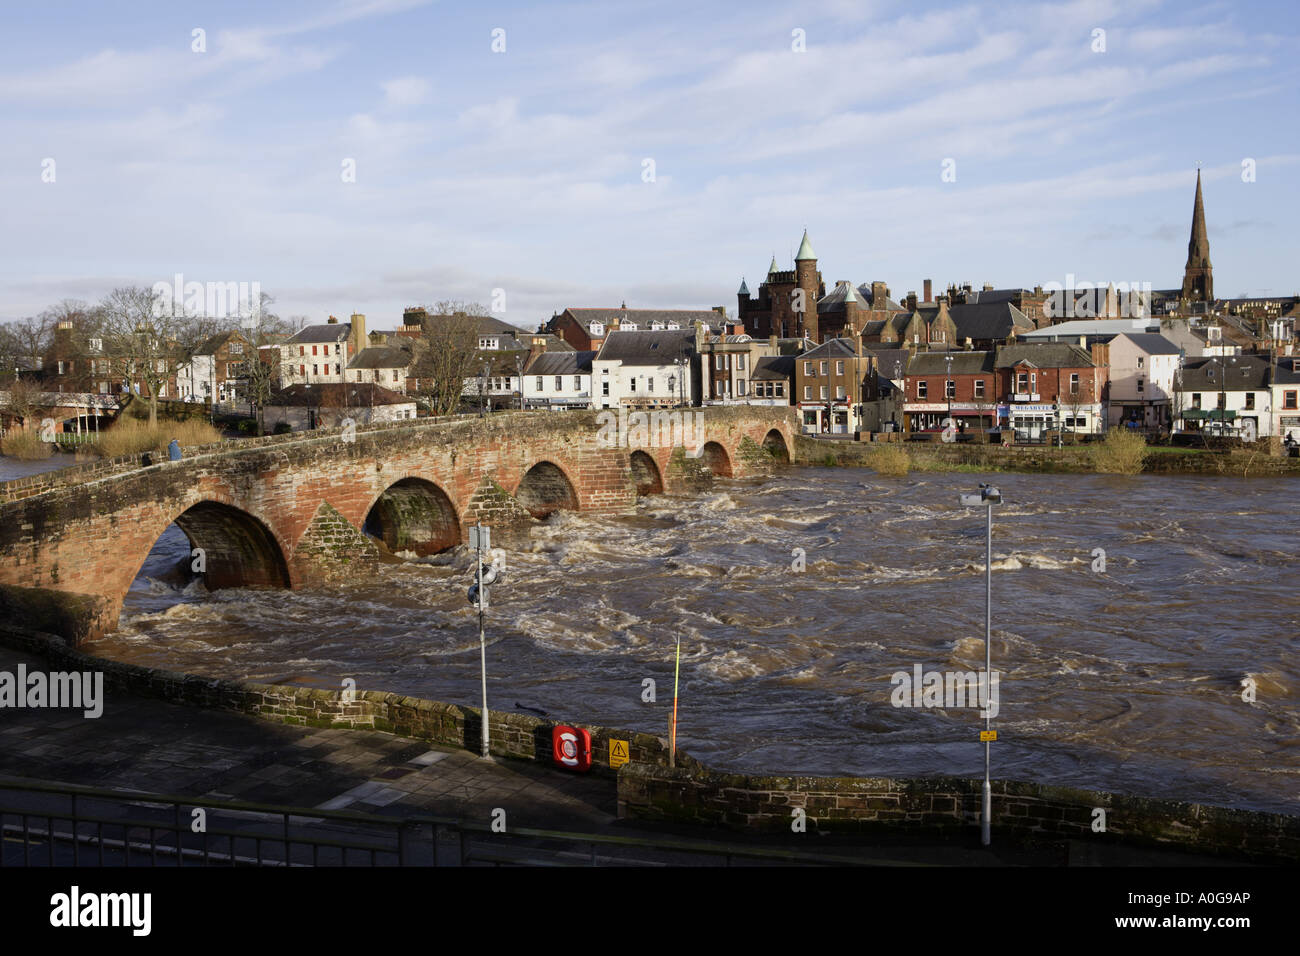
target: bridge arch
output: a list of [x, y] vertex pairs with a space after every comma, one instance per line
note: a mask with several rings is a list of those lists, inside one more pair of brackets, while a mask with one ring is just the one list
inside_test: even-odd
[[381, 540], [390, 552], [411, 551], [421, 556], [434, 554], [456, 546], [461, 542], [461, 527], [456, 508], [447, 493], [435, 483], [418, 477], [405, 477], [393, 483], [380, 493], [367, 511], [363, 524], [363, 531]]
[[716, 477], [733, 477], [733, 472], [731, 459], [725, 448], [719, 443], [715, 441], [709, 441], [703, 447], [701, 454], [701, 460], [705, 468], [712, 472]]
[[575, 488], [562, 468], [550, 461], [539, 461], [528, 470], [520, 481], [515, 493], [516, 500], [536, 518], [542, 519], [561, 509], [579, 511], [579, 502]]
[[664, 489], [661, 471], [654, 458], [644, 451], [639, 449], [632, 452], [629, 460], [631, 479], [636, 488], [638, 496], [644, 496], [662, 493]]
[[773, 428], [767, 432], [762, 442], [762, 447], [776, 460], [788, 463], [790, 459], [789, 448], [785, 437], [779, 429]]
[[291, 587], [289, 571], [282, 548], [273, 533], [259, 518], [237, 507], [214, 500], [204, 500], [190, 506], [173, 520], [187, 537], [192, 549], [202, 549], [204, 585], [211, 590], [235, 587], [286, 588]]

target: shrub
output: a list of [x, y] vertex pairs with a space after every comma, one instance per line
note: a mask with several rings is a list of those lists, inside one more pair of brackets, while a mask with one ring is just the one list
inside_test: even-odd
[[894, 476], [905, 476], [911, 469], [911, 457], [909, 451], [903, 444], [890, 442], [873, 445], [868, 457], [868, 463], [879, 475]]
[[1131, 475], [1140, 473], [1143, 469], [1145, 461], [1150, 451], [1143, 436], [1121, 428], [1111, 428], [1103, 441], [1093, 444], [1090, 450], [1095, 471], [1099, 473]]
[[53, 452], [54, 448], [53, 444], [41, 441], [37, 432], [32, 430], [14, 428], [0, 442], [0, 451], [5, 455], [26, 460], [41, 460], [50, 456]]
[[290, 423], [285, 421], [281, 421], [276, 423], [273, 430], [273, 434], [277, 435], [290, 433], [292, 431], [292, 427]]
[[160, 422], [152, 429], [144, 422], [134, 419], [120, 419], [103, 432], [95, 449], [103, 457], [116, 457], [154, 450], [164, 453], [172, 439], [178, 440], [182, 448], [221, 442], [221, 433], [205, 421]]

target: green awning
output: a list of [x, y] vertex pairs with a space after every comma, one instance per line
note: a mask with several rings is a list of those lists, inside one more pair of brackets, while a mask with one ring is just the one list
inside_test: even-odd
[[1189, 409], [1182, 412], [1182, 418], [1186, 420], [1204, 420], [1207, 416], [1207, 412], [1200, 409]]
[[1230, 421], [1236, 418], [1236, 411], [1231, 410], [1211, 409], [1208, 414], [1208, 418], [1212, 420], [1223, 421]]

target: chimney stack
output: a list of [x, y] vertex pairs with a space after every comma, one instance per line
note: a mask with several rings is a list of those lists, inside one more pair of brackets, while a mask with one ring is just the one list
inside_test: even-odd
[[928, 278], [923, 281], [923, 288], [924, 302], [928, 303], [932, 301], [932, 280]]

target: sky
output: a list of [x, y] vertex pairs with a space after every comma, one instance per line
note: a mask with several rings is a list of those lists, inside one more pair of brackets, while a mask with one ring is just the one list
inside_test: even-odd
[[1300, 158], [1300, 4], [1085, 0], [1061, 3], [939, 4], [837, 0], [805, 3], [477, 3], [400, 0], [4, 3], [0, 8], [0, 322], [23, 318], [66, 298], [95, 301], [117, 286], [173, 281], [259, 283], [282, 316], [366, 315], [369, 329], [398, 327], [403, 307], [455, 298], [494, 306], [497, 317], [529, 329], [565, 307], [734, 308], [742, 276], [755, 293], [773, 255], [787, 270], [806, 227], [826, 283], [885, 281], [897, 300], [932, 277], [937, 292], [950, 283], [1015, 287], [1078, 280], [1179, 286], [1186, 257], [1197, 167], [1201, 166], [1216, 295], [1295, 295]]

